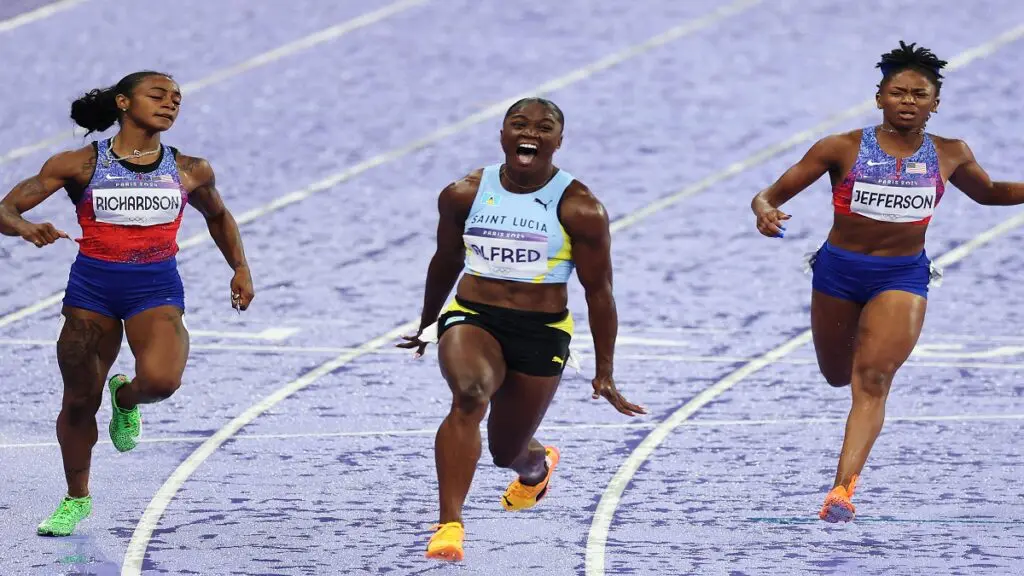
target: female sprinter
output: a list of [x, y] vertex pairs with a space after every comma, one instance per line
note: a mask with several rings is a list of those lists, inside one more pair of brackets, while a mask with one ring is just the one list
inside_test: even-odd
[[[557, 389], [568, 356], [574, 321], [567, 307], [567, 283], [574, 267], [586, 293], [597, 364], [593, 398], [604, 396], [618, 411], [630, 416], [647, 412], [626, 400], [616, 389], [613, 379], [613, 352], [617, 329], [617, 314], [613, 296], [609, 221], [602, 205], [587, 187], [553, 164], [553, 156], [561, 143], [565, 116], [555, 104], [541, 98], [527, 98], [512, 105], [504, 118], [501, 140], [506, 162], [476, 171], [446, 187], [440, 194], [436, 251], [429, 265], [419, 333], [398, 346], [423, 352], [431, 338], [423, 332], [437, 323], [440, 369], [454, 396], [450, 410], [435, 436], [435, 459], [439, 484], [440, 522], [427, 547], [427, 557], [445, 560], [462, 560], [464, 532], [462, 510], [482, 450], [479, 426], [489, 407], [488, 444], [494, 464], [518, 473], [500, 500], [507, 511], [531, 508], [549, 492], [551, 476], [559, 460], [559, 451], [532, 438]], [[439, 317], [440, 310], [464, 267], [466, 273], [458, 284], [455, 299]]]
[[929, 50], [900, 42], [900, 47], [884, 55], [878, 65], [883, 76], [876, 95], [877, 107], [882, 110], [882, 124], [822, 138], [802, 159], [751, 201], [759, 232], [768, 237], [783, 235], [782, 222], [790, 217], [778, 208], [828, 171], [833, 187], [834, 222], [829, 236], [811, 260], [813, 276], [811, 323], [818, 365], [827, 382], [836, 387], [852, 384], [852, 403], [833, 489], [828, 494], [818, 516], [828, 522], [852, 521], [856, 511], [851, 499], [859, 476], [883, 424], [886, 399], [895, 374], [914, 349], [923, 324], [932, 269], [924, 249], [927, 226], [941, 200], [947, 180], [980, 205], [1010, 205], [1024, 203], [1024, 184], [992, 182], [964, 142], [925, 133], [925, 124], [938, 109], [944, 63]]
[[205, 216], [210, 233], [234, 272], [231, 282], [232, 306], [244, 311], [253, 297], [252, 283], [237, 224], [222, 202], [210, 164], [201, 158], [189, 157], [161, 143], [160, 135], [174, 124], [182, 98], [177, 84], [166, 74], [147, 71], [127, 75], [113, 87], [91, 91], [71, 105], [71, 118], [90, 132], [105, 130], [118, 121], [121, 130], [113, 137], [48, 159], [38, 174], [20, 183], [0, 202], [0, 234], [20, 237], [40, 247], [69, 236], [48, 223], [33, 224], [21, 216], [63, 187], [74, 204], [82, 233], [78, 255], [72, 266], [62, 307], [62, 328], [57, 344], [58, 363], [65, 387], [57, 427], [68, 491], [54, 513], [37, 527], [39, 535], [68, 536], [93, 509], [88, 484], [92, 449], [97, 439], [96, 413], [101, 405], [104, 381], [120, 350], [124, 332], [136, 361], [134, 380], [117, 374], [108, 381], [113, 413], [108, 430], [115, 448], [123, 453], [134, 448], [142, 427], [138, 404], [159, 402], [171, 396], [180, 386], [190, 343], [183, 323], [184, 295], [176, 264], [176, 234], [187, 202]]

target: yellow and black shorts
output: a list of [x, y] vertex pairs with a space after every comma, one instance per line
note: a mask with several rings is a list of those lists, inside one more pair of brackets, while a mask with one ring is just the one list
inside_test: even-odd
[[492, 335], [500, 344], [508, 370], [534, 376], [560, 376], [568, 358], [574, 323], [568, 310], [557, 313], [526, 311], [493, 306], [467, 301], [456, 297], [438, 319], [438, 340], [446, 329], [462, 324], [469, 324], [482, 328]]

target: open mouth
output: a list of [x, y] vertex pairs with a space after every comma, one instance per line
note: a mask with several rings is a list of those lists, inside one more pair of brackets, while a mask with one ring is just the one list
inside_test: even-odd
[[157, 114], [154, 116], [166, 119], [169, 121], [173, 122], [174, 120], [175, 119], [171, 116], [166, 114]]
[[538, 153], [538, 145], [531, 143], [522, 143], [518, 145], [516, 150], [517, 158], [522, 165], [530, 165]]
[[898, 112], [898, 116], [902, 119], [906, 120], [910, 120], [915, 119], [917, 115], [916, 111], [904, 110]]

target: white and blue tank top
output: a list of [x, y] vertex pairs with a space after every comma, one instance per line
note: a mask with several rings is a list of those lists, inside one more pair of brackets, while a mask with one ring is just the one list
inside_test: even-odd
[[570, 238], [562, 226], [558, 216], [559, 206], [565, 190], [575, 180], [572, 175], [560, 169], [543, 188], [531, 193], [512, 193], [502, 187], [499, 175], [500, 163], [484, 168], [479, 188], [465, 223], [463, 237], [466, 250], [465, 273], [482, 277], [530, 283], [567, 283], [574, 268]]

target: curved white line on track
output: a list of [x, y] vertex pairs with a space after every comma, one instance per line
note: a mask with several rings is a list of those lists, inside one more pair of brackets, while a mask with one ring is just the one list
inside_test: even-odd
[[[14, 16], [6, 20], [0, 21], [0, 33], [6, 32], [39, 20], [47, 18], [53, 15], [67, 10], [88, 0], [61, 0], [40, 7], [34, 10]], [[0, 163], [4, 162], [0, 159]]]

